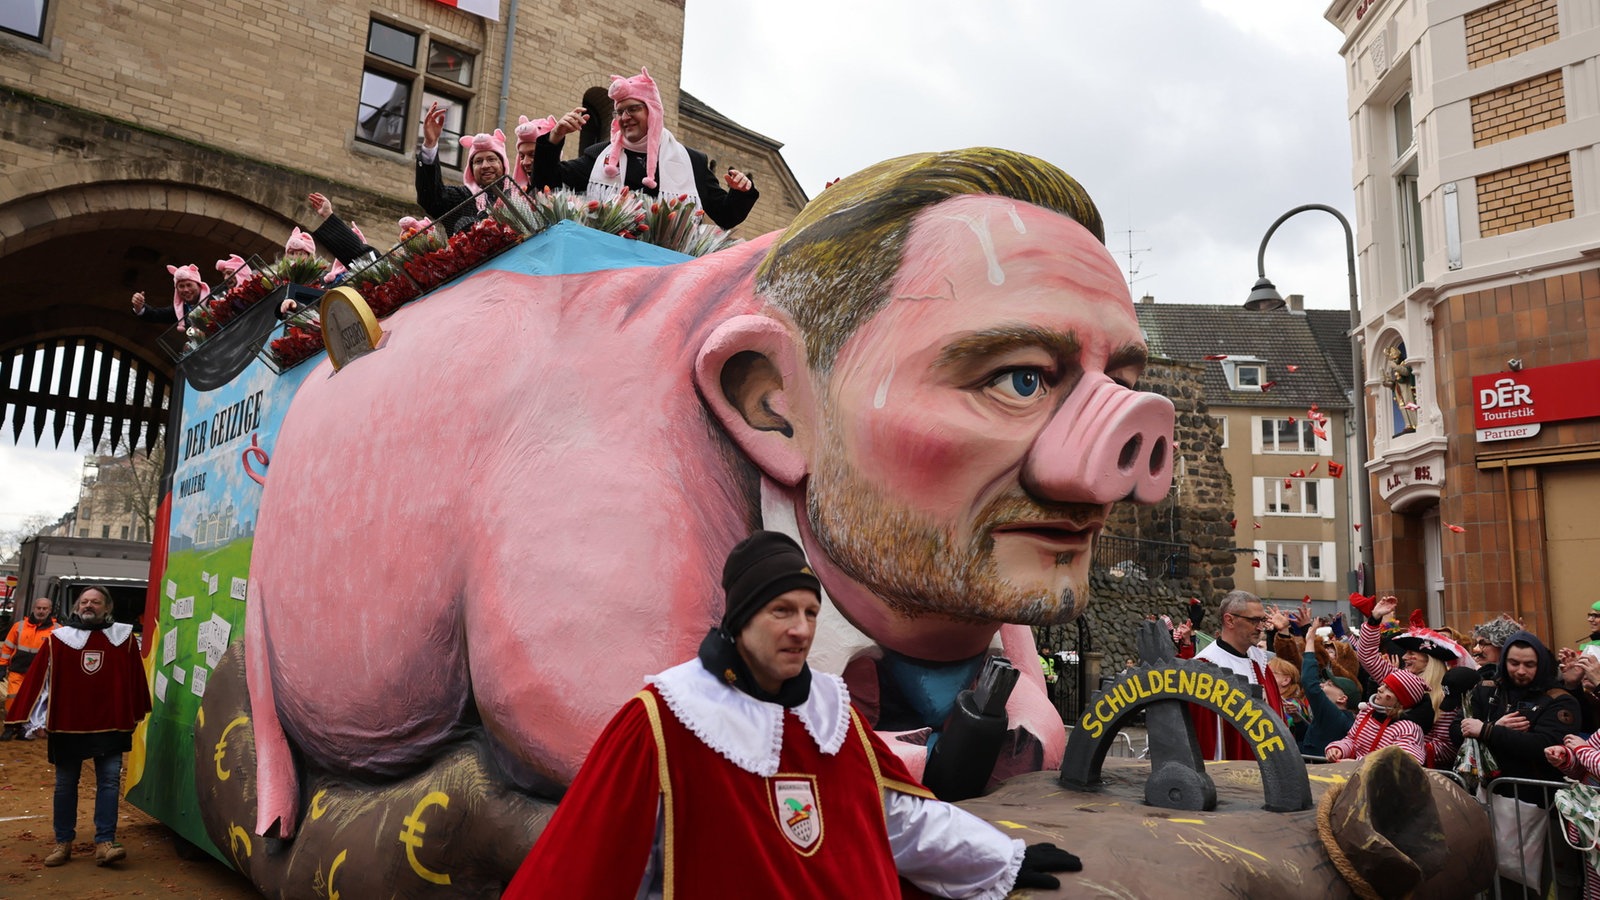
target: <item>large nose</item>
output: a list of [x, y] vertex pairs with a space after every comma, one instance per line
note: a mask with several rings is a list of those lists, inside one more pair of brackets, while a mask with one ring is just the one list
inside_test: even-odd
[[1102, 373], [1086, 373], [1036, 441], [1024, 470], [1024, 485], [1043, 498], [1058, 502], [1109, 503], [1129, 499], [1148, 504], [1163, 499], [1171, 486], [1174, 407], [1165, 397], [1124, 387]]

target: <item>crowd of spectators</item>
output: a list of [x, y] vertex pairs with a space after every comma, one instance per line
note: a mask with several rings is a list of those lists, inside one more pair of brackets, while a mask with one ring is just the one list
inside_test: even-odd
[[[1348, 626], [1342, 613], [1329, 619], [1311, 617], [1309, 602], [1294, 610], [1279, 609], [1244, 591], [1224, 597], [1217, 634], [1209, 646], [1197, 649], [1197, 632], [1188, 622], [1173, 631], [1179, 656], [1211, 660], [1262, 687], [1262, 695], [1294, 733], [1303, 755], [1313, 761], [1358, 760], [1382, 747], [1398, 746], [1424, 766], [1455, 772], [1497, 810], [1497, 847], [1531, 840], [1531, 820], [1576, 833], [1554, 817], [1552, 786], [1565, 778], [1600, 785], [1600, 601], [1589, 610], [1586, 635], [1554, 651], [1512, 616], [1501, 615], [1475, 626], [1469, 635], [1430, 625], [1419, 611], [1399, 622], [1396, 597], [1351, 595], [1351, 604], [1362, 619]], [[1551, 896], [1576, 896], [1580, 863], [1554, 830], [1548, 847], [1532, 855], [1534, 890], [1553, 889]], [[1215, 716], [1195, 715], [1197, 735], [1208, 759], [1254, 759], [1246, 743], [1212, 739]], [[1600, 872], [1583, 869], [1589, 895], [1600, 896]], [[1500, 803], [1522, 805], [1522, 812], [1501, 814]]]

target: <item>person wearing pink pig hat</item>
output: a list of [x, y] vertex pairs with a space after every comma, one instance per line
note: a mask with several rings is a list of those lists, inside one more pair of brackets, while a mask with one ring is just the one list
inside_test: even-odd
[[552, 129], [536, 141], [532, 177], [533, 189], [564, 187], [585, 193], [590, 199], [604, 201], [626, 188], [652, 196], [690, 198], [719, 227], [730, 230], [744, 221], [760, 196], [750, 176], [730, 166], [724, 177], [726, 188], [719, 183], [705, 154], [682, 145], [666, 127], [659, 90], [645, 68], [629, 79], [614, 75], [608, 94], [614, 107], [609, 140], [584, 147], [576, 159], [563, 162], [560, 157], [565, 135], [581, 130], [591, 116], [580, 106], [558, 119]]

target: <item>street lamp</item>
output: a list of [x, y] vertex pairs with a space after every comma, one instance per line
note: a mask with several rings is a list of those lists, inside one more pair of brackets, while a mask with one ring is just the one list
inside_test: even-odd
[[1313, 210], [1323, 211], [1335, 217], [1344, 229], [1349, 298], [1351, 355], [1353, 383], [1352, 395], [1357, 436], [1355, 451], [1356, 489], [1356, 513], [1365, 529], [1356, 531], [1361, 582], [1357, 590], [1365, 594], [1367, 581], [1372, 578], [1371, 515], [1367, 468], [1367, 430], [1363, 356], [1360, 341], [1361, 318], [1357, 289], [1353, 230], [1347, 219], [1335, 208], [1321, 204], [1307, 204], [1292, 209], [1275, 220], [1262, 238], [1258, 252], [1258, 278], [1244, 305], [1247, 310], [1257, 311], [1282, 309], [1285, 304], [1272, 282], [1265, 276], [1264, 259], [1267, 245], [1275, 231], [1287, 220], [1300, 213]]

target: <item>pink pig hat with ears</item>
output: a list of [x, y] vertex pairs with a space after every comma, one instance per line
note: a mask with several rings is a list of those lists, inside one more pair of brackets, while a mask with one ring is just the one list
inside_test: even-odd
[[[660, 138], [664, 122], [660, 95], [656, 84], [645, 67], [641, 67], [641, 74], [630, 78], [613, 75], [608, 94], [615, 107], [625, 100], [634, 99], [644, 103], [649, 112], [646, 143], [646, 169], [642, 182], [645, 187], [654, 189], [657, 185], [655, 177]], [[618, 120], [613, 118], [611, 126], [611, 141], [604, 157], [604, 170], [608, 177], [617, 177], [620, 172], [618, 162], [621, 157], [624, 141]]]
[[418, 219], [411, 216], [403, 216], [398, 221], [400, 232], [400, 238], [403, 242], [418, 233], [432, 227], [432, 221], [427, 218]]
[[482, 187], [478, 184], [472, 170], [471, 163], [474, 157], [481, 152], [491, 152], [499, 156], [505, 171], [510, 172], [512, 168], [507, 157], [505, 137], [501, 129], [496, 129], [493, 134], [481, 133], [474, 135], [462, 135], [459, 140], [465, 151], [465, 157], [463, 167], [463, 184], [475, 191], [481, 191]]
[[176, 289], [177, 284], [182, 281], [190, 281], [199, 285], [202, 297], [209, 293], [209, 287], [202, 281], [197, 264], [191, 264], [180, 267], [170, 265], [166, 267], [174, 282], [173, 308], [180, 324], [183, 322], [185, 313], [184, 305]]
[[237, 254], [231, 254], [228, 258], [216, 261], [215, 266], [216, 270], [224, 276], [224, 281], [232, 281], [239, 283], [247, 280], [254, 274], [244, 259]]
[[306, 233], [295, 227], [285, 245], [284, 250], [286, 254], [295, 251], [303, 251], [315, 255], [315, 243], [310, 234]]
[[[531, 120], [524, 115], [519, 117], [519, 123], [514, 129], [518, 149], [521, 145], [535, 143], [539, 137], [551, 131], [557, 123], [554, 116], [548, 116], [542, 119]], [[513, 172], [514, 181], [525, 190], [528, 186], [529, 176], [521, 166], [516, 166]]]

